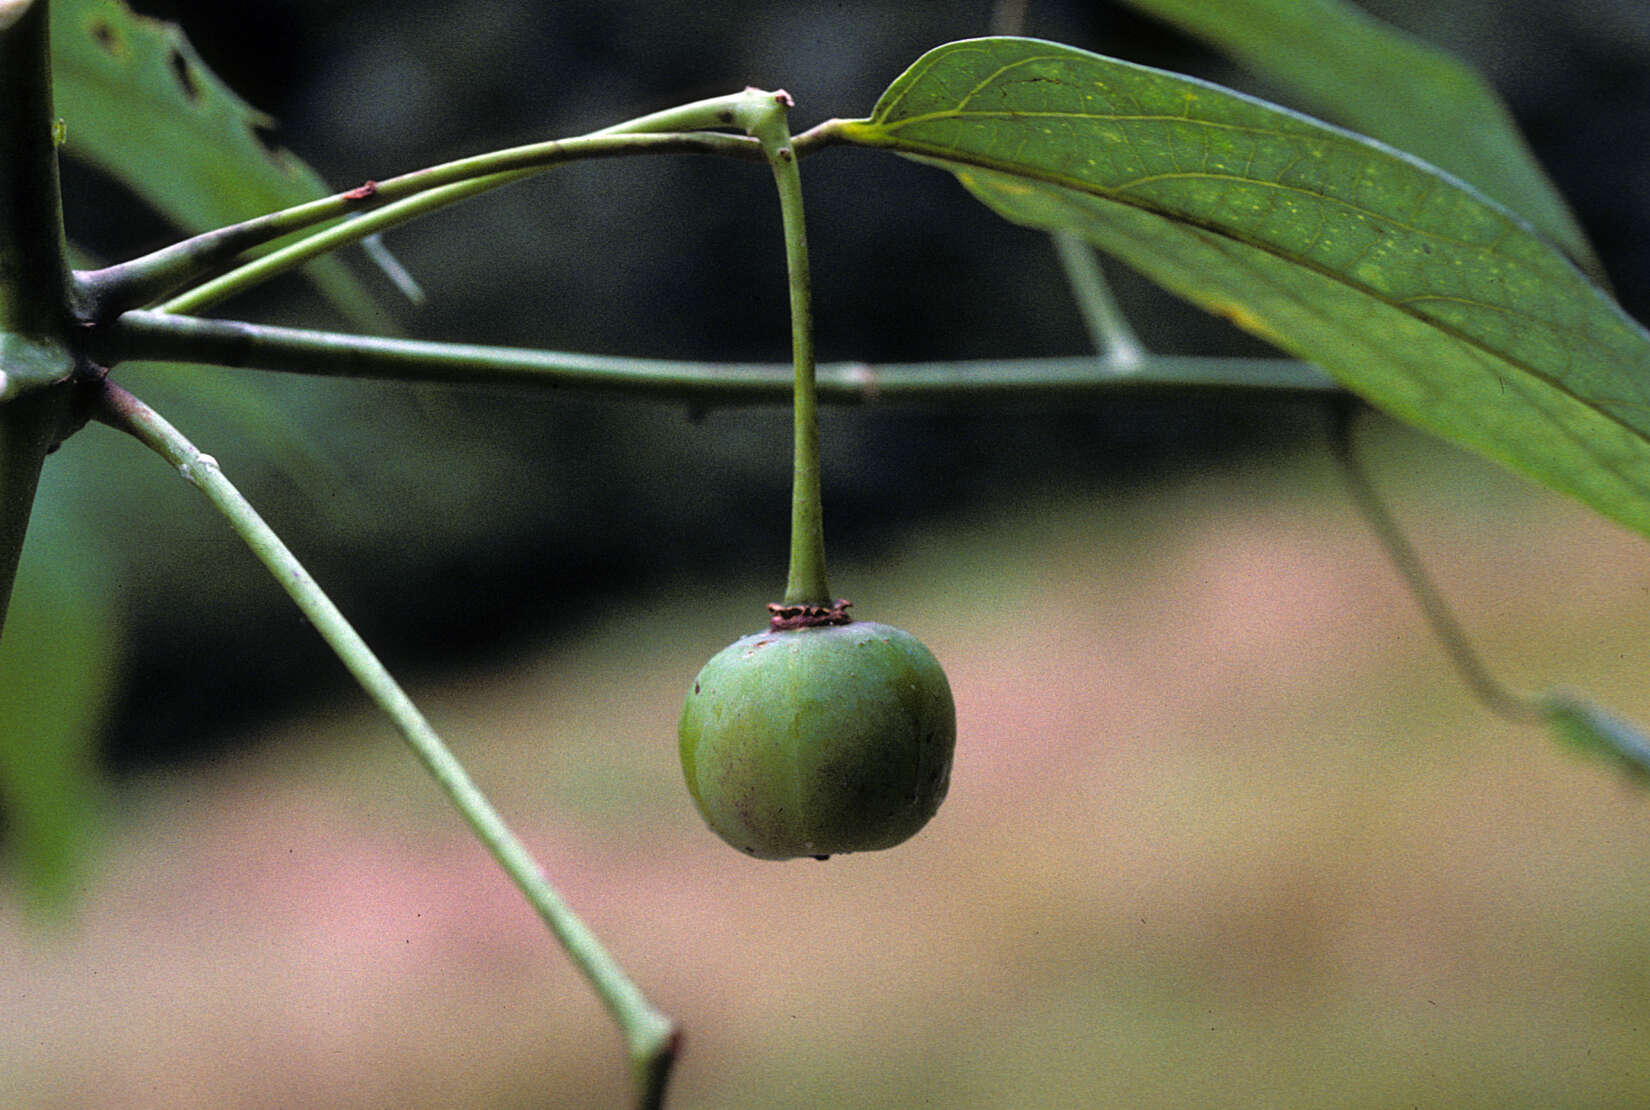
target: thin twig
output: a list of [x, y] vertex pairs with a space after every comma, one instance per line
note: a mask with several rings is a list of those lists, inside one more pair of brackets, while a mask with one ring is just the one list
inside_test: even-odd
[[[793, 369], [790, 364], [692, 362], [378, 337], [134, 311], [101, 328], [86, 329], [78, 336], [88, 357], [106, 368], [136, 359], [327, 376], [465, 384], [567, 388], [646, 395], [703, 405], [783, 401], [792, 397]], [[1254, 392], [1286, 397], [1335, 395], [1342, 388], [1311, 364], [1289, 359], [1149, 355], [1129, 375], [1119, 375], [1092, 357], [1001, 359], [905, 364], [830, 363], [817, 366], [819, 398], [831, 402], [975, 400], [982, 396], [1185, 395], [1197, 392]]]
[[642, 1108], [660, 1107], [679, 1039], [675, 1024], [651, 1005], [601, 943], [558, 894], [532, 856], [369, 647], [279, 537], [227, 479], [215, 459], [202, 452], [155, 411], [116, 384], [106, 381], [93, 414], [97, 420], [130, 434], [164, 458], [207, 497], [284, 588], [376, 704], [384, 712], [490, 854], [526, 897], [607, 1007], [625, 1035]]
[[1521, 723], [1544, 719], [1546, 712], [1541, 700], [1508, 687], [1491, 673], [1433, 581], [1420, 556], [1382, 500], [1358, 456], [1353, 439], [1353, 424], [1361, 409], [1358, 403], [1350, 400], [1332, 405], [1328, 444], [1345, 477], [1355, 505], [1371, 527], [1393, 566], [1399, 573], [1452, 664], [1475, 697], [1491, 711], [1507, 719]]
[[1128, 373], [1137, 369], [1149, 356], [1129, 324], [1106, 279], [1092, 246], [1078, 235], [1064, 230], [1049, 233], [1063, 270], [1093, 344], [1108, 367], [1117, 373]]
[[[202, 233], [143, 256], [98, 270], [84, 271], [76, 275], [88, 319], [103, 321], [122, 311], [154, 303], [179, 289], [217, 273], [218, 289], [224, 289], [224, 272], [249, 252], [289, 236], [344, 219], [351, 230], [331, 240], [325, 250], [383, 232], [388, 227], [574, 160], [670, 153], [716, 154], [750, 160], [762, 160], [757, 144], [748, 138], [712, 133], [672, 134], [604, 132], [593, 135], [538, 143], [478, 155], [376, 181], [323, 198]], [[286, 255], [280, 269], [290, 268], [319, 252], [312, 249], [306, 253]], [[253, 275], [260, 281], [281, 270], [266, 260]], [[173, 312], [197, 306], [178, 300]], [[368, 214], [378, 214], [370, 224], [357, 223]], [[380, 213], [400, 204], [388, 218]]]

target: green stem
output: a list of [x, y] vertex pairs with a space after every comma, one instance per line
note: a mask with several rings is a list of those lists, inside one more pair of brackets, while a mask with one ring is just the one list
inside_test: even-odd
[[4, 620], [45, 454], [70, 430], [73, 359], [67, 344], [73, 327], [54, 136], [47, 3], [43, 0], [0, 0], [0, 628]]
[[792, 137], [791, 148], [799, 159], [831, 146], [842, 145], [851, 145], [851, 141], [844, 132], [843, 127], [850, 121], [834, 118], [823, 121], [811, 128]]
[[57, 394], [37, 391], [0, 403], [0, 631], [3, 629], [44, 459], [58, 439], [65, 403]]
[[1336, 403], [1330, 429], [1330, 447], [1344, 474], [1354, 503], [1370, 525], [1391, 562], [1398, 571], [1459, 675], [1476, 698], [1495, 714], [1515, 722], [1525, 723], [1544, 718], [1549, 712], [1543, 699], [1513, 690], [1495, 677], [1480, 657], [1428, 572], [1422, 559], [1380, 497], [1356, 453], [1351, 430], [1359, 408], [1353, 403]]
[[529, 145], [453, 162], [366, 185], [192, 238], [132, 261], [80, 275], [97, 319], [159, 299], [176, 289], [220, 269], [262, 244], [342, 218], [341, 222], [248, 261], [158, 305], [162, 312], [195, 312], [304, 264], [310, 259], [484, 193], [584, 158], [632, 157], [649, 153], [713, 153], [749, 157], [757, 152], [732, 135], [642, 135], [606, 134]]
[[[692, 362], [377, 337], [134, 311], [80, 335], [89, 357], [107, 368], [138, 359], [329, 376], [459, 384], [570, 388], [643, 395], [697, 404], [770, 403], [794, 396], [794, 364]], [[1091, 357], [980, 360], [907, 364], [827, 363], [815, 367], [816, 393], [822, 401], [850, 404], [880, 401], [976, 400], [993, 396], [1029, 397], [1140, 396], [1243, 392], [1308, 397], [1337, 394], [1340, 386], [1308, 363], [1278, 358], [1235, 358], [1148, 354], [1133, 373], [1120, 375]]]
[[337, 654], [361, 686], [387, 716], [493, 858], [519, 888], [591, 984], [625, 1034], [643, 1108], [662, 1105], [664, 1087], [676, 1051], [677, 1029], [667, 1017], [655, 1010], [593, 934], [559, 896], [528, 851], [364, 641], [283, 542], [224, 475], [219, 465], [144, 403], [111, 382], [104, 385], [95, 418], [133, 436], [163, 457], [206, 496], [280, 583]]
[[787, 93], [748, 90], [740, 121], [759, 141], [772, 169], [778, 190], [786, 252], [793, 355], [793, 472], [791, 542], [785, 604], [830, 606], [833, 600], [827, 584], [820, 473], [816, 375], [811, 304], [811, 284], [801, 182], [786, 113], [792, 102]]
[[1051, 234], [1059, 260], [1095, 348], [1112, 369], [1119, 373], [1132, 372], [1146, 359], [1146, 351], [1134, 333], [1110, 289], [1093, 248], [1079, 236], [1070, 232], [1058, 231]]
[[618, 124], [588, 135], [489, 152], [422, 169], [204, 233], [128, 262], [77, 275], [94, 319], [106, 319], [120, 311], [146, 305], [234, 264], [246, 252], [308, 229], [340, 220], [347, 221], [242, 265], [161, 305], [167, 312], [192, 312], [290, 269], [318, 255], [476, 195], [531, 177], [556, 165], [582, 159], [664, 153], [698, 153], [760, 160], [758, 145], [747, 138], [701, 130], [730, 125], [730, 109], [744, 100], [742, 93], [687, 104]]

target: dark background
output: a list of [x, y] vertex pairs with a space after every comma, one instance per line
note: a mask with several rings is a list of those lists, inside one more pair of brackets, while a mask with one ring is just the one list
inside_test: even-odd
[[[686, 590], [737, 576], [783, 582], [787, 519], [789, 415], [782, 407], [690, 413], [677, 405], [573, 396], [256, 379], [229, 375], [238, 401], [183, 388], [172, 414], [249, 492], [390, 663], [405, 674], [508, 656], [547, 642], [646, 589]], [[279, 124], [270, 133], [339, 186], [502, 145], [581, 132], [647, 111], [753, 84], [792, 92], [797, 130], [829, 116], [863, 116], [886, 85], [928, 47], [988, 31], [992, 5], [697, 3], [265, 3], [137, 3], [139, 10], [180, 22], [207, 63]], [[759, 167], [684, 158], [572, 166], [392, 234], [388, 243], [431, 296], [416, 310], [377, 285], [397, 328], [428, 337], [682, 358], [783, 360], [788, 356], [783, 263], [769, 176]], [[1036, 489], [1078, 492], [1150, 483], [1218, 459], [1294, 443], [1314, 450], [1322, 419], [1306, 405], [1187, 400], [880, 406], [825, 414], [827, 529], [833, 551], [864, 557], [941, 517], [963, 520]], [[246, 721], [341, 687], [341, 668], [230, 536], [169, 474], [100, 433], [65, 448], [78, 466], [115, 465], [134, 471], [120, 490], [82, 493], [120, 559], [119, 607], [131, 636], [125, 682], [105, 753], [117, 771], [212, 754]], [[805, 163], [821, 357], [892, 361], [1080, 353], [1088, 344], [1045, 238], [997, 221], [943, 174], [870, 151], [830, 151]], [[1365, 5], [1417, 34], [1462, 52], [1489, 73], [1593, 236], [1629, 312], [1645, 319], [1650, 206], [1632, 186], [1650, 171], [1650, 13], [1636, 0], [1583, 5], [1455, 1]], [[1275, 95], [1197, 45], [1114, 4], [1032, 2], [1025, 32]], [[110, 258], [164, 243], [171, 232], [85, 171], [70, 171], [67, 202], [71, 236]], [[1147, 345], [1164, 352], [1252, 353], [1265, 348], [1113, 269], [1119, 289]], [[283, 322], [336, 320], [296, 280], [222, 310]]]

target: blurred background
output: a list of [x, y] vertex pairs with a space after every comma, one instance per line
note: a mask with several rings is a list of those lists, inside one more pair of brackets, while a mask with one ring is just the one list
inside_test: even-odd
[[[679, 782], [673, 736], [678, 699], [704, 657], [758, 624], [785, 575], [789, 432], [784, 408], [689, 411], [655, 402], [223, 375], [212, 392], [156, 369], [127, 378], [227, 467], [376, 646], [645, 989], [689, 1030], [672, 1105], [684, 1107], [1493, 1106], [1639, 1106], [1650, 1096], [1650, 842], [1643, 796], [1470, 701], [1344, 496], [1311, 405], [1232, 398], [874, 407], [827, 411], [822, 432], [834, 585], [864, 614], [924, 638], [951, 673], [962, 730], [951, 798], [929, 830], [894, 852], [785, 866], [742, 859], [702, 829]], [[123, 632], [118, 692], [98, 758], [111, 779], [103, 843], [72, 928], [44, 934], [0, 906], [0, 1103], [22, 1107], [619, 1106], [627, 1099], [620, 1043], [587, 991], [278, 589], [177, 478], [116, 436], [92, 428], [50, 461], [39, 529], [94, 529]], [[882, 88], [929, 46], [987, 31], [993, 5], [698, 3], [337, 3], [137, 4], [183, 25], [206, 62], [278, 122], [270, 134], [341, 186], [492, 147], [570, 133], [749, 84], [790, 90], [796, 126], [868, 112]], [[387, 325], [418, 336], [669, 357], [784, 360], [788, 332], [776, 207], [761, 167], [665, 158], [573, 166], [392, 234], [388, 243], [430, 294], [419, 309], [380, 289]], [[1439, 444], [1368, 419], [1361, 438], [1373, 470], [1486, 653], [1513, 684], [1581, 686], [1642, 723], [1650, 574], [1642, 541]], [[943, 174], [872, 152], [834, 150], [805, 162], [821, 358], [881, 361], [1080, 353], [1087, 341], [1045, 238], [997, 221]], [[1364, 6], [1475, 61], [1501, 90], [1591, 234], [1630, 313], [1650, 317], [1650, 206], [1628, 186], [1650, 168], [1650, 17], [1638, 2], [1447, 1]], [[1025, 32], [1275, 95], [1187, 39], [1112, 4], [1032, 0]], [[1258, 353], [1266, 348], [1114, 269], [1117, 289], [1148, 346], [1167, 353]], [[167, 242], [170, 230], [83, 170], [67, 179], [71, 236], [111, 259]], [[336, 322], [297, 280], [223, 310], [279, 322]]]

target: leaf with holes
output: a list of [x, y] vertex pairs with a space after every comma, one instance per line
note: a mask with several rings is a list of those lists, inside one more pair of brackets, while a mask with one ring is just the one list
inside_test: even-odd
[[1650, 536], [1650, 335], [1527, 222], [1455, 177], [1375, 141], [1208, 83], [1036, 40], [993, 38], [954, 43], [929, 52], [888, 89], [868, 119], [835, 124], [840, 138], [917, 157], [953, 171], [970, 191], [1007, 218], [1033, 227], [1074, 231], [1192, 301], [1325, 368], [1346, 386], [1399, 417], [1529, 474]]
[[[318, 175], [293, 154], [264, 141], [271, 121], [245, 103], [202, 64], [178, 27], [133, 14], [121, 0], [53, 0], [51, 32], [56, 110], [66, 123], [65, 154], [113, 176], [182, 229], [195, 233], [330, 193]], [[360, 325], [374, 322], [371, 298], [340, 262], [324, 258], [307, 271], [331, 301]]]

